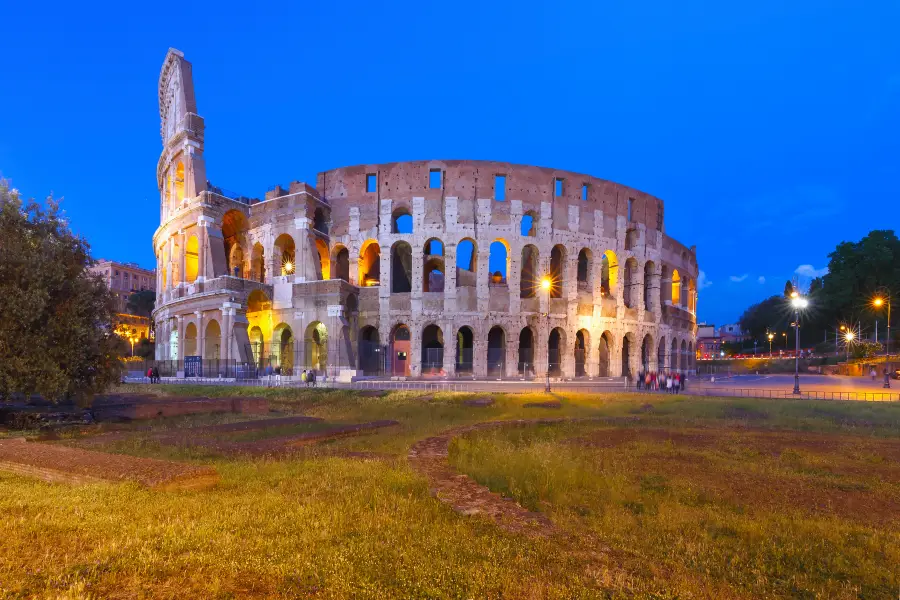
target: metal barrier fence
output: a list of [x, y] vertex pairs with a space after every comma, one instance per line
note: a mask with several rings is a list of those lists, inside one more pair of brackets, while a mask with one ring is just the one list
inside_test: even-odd
[[861, 401], [877, 401], [896, 402], [900, 401], [900, 393], [828, 391], [817, 390], [803, 391], [799, 394], [794, 394], [789, 390], [743, 388], [701, 387], [690, 388], [687, 393], [691, 394], [709, 396], [786, 399], [846, 400]]

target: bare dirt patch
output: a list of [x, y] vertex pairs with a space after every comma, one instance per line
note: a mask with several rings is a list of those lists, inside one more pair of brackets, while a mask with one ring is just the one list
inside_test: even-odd
[[111, 454], [63, 446], [28, 441], [19, 439], [0, 440], [0, 469], [22, 475], [32, 476], [49, 482], [83, 483], [132, 481], [145, 486], [157, 489], [197, 489], [210, 487], [219, 481], [218, 473], [212, 468], [168, 461]]

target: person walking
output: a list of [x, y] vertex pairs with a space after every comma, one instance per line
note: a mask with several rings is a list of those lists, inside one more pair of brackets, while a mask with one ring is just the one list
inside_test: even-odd
[[667, 393], [672, 393], [673, 387], [673, 381], [671, 375], [667, 375], [666, 380], [666, 389]]
[[305, 368], [301, 373], [300, 375], [300, 379], [301, 383], [306, 383], [308, 379], [308, 374]]
[[316, 380], [316, 371], [312, 369], [311, 369], [308, 374], [307, 381], [308, 379], [308, 386], [310, 385], [315, 388]]

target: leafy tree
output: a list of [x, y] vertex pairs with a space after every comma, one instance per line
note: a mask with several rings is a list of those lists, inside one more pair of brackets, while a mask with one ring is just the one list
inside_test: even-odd
[[152, 290], [143, 290], [132, 293], [128, 298], [126, 304], [126, 309], [129, 314], [146, 317], [150, 320], [150, 331], [153, 331], [154, 323], [151, 317], [155, 307], [156, 293]]
[[794, 288], [793, 283], [789, 280], [788, 280], [785, 285], [784, 292], [784, 297], [786, 298], [790, 298], [794, 292]]
[[744, 312], [739, 321], [742, 330], [753, 338], [762, 339], [766, 332], [772, 330], [782, 330], [789, 326], [791, 318], [787, 303], [782, 296], [772, 296], [751, 306]]
[[50, 197], [43, 206], [33, 200], [23, 201], [15, 190], [10, 190], [7, 181], [0, 179], [0, 399], [8, 400], [14, 393], [37, 394], [54, 401], [69, 397], [83, 402], [117, 381], [120, 373], [119, 357], [116, 348], [118, 337], [113, 332], [113, 297], [100, 277], [90, 274], [86, 269], [91, 263], [88, 245], [84, 239], [73, 234], [61, 214], [57, 201]]
[[138, 356], [146, 360], [150, 360], [154, 358], [155, 352], [155, 344], [146, 338], [141, 338], [135, 346], [135, 356]]

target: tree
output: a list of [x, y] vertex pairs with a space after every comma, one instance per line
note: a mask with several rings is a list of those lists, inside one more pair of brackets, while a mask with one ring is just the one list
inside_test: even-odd
[[37, 394], [54, 401], [69, 398], [84, 401], [118, 381], [121, 368], [116, 347], [118, 338], [113, 331], [113, 298], [104, 281], [86, 270], [91, 263], [88, 245], [84, 239], [73, 234], [61, 214], [58, 203], [50, 196], [43, 207], [32, 199], [24, 203], [15, 190], [10, 190], [7, 181], [0, 179], [0, 399], [9, 400], [14, 393]]
[[126, 310], [131, 314], [148, 318], [150, 322], [149, 328], [152, 333], [154, 327], [154, 323], [152, 319], [152, 313], [155, 307], [156, 293], [152, 290], [141, 290], [131, 294], [126, 303]]
[[760, 339], [769, 331], [786, 329], [790, 322], [790, 315], [784, 298], [780, 296], [772, 296], [751, 306], [744, 312], [739, 321], [742, 330], [753, 338]]
[[794, 292], [794, 288], [793, 283], [789, 280], [788, 280], [785, 285], [784, 292], [784, 298], [790, 298]]

